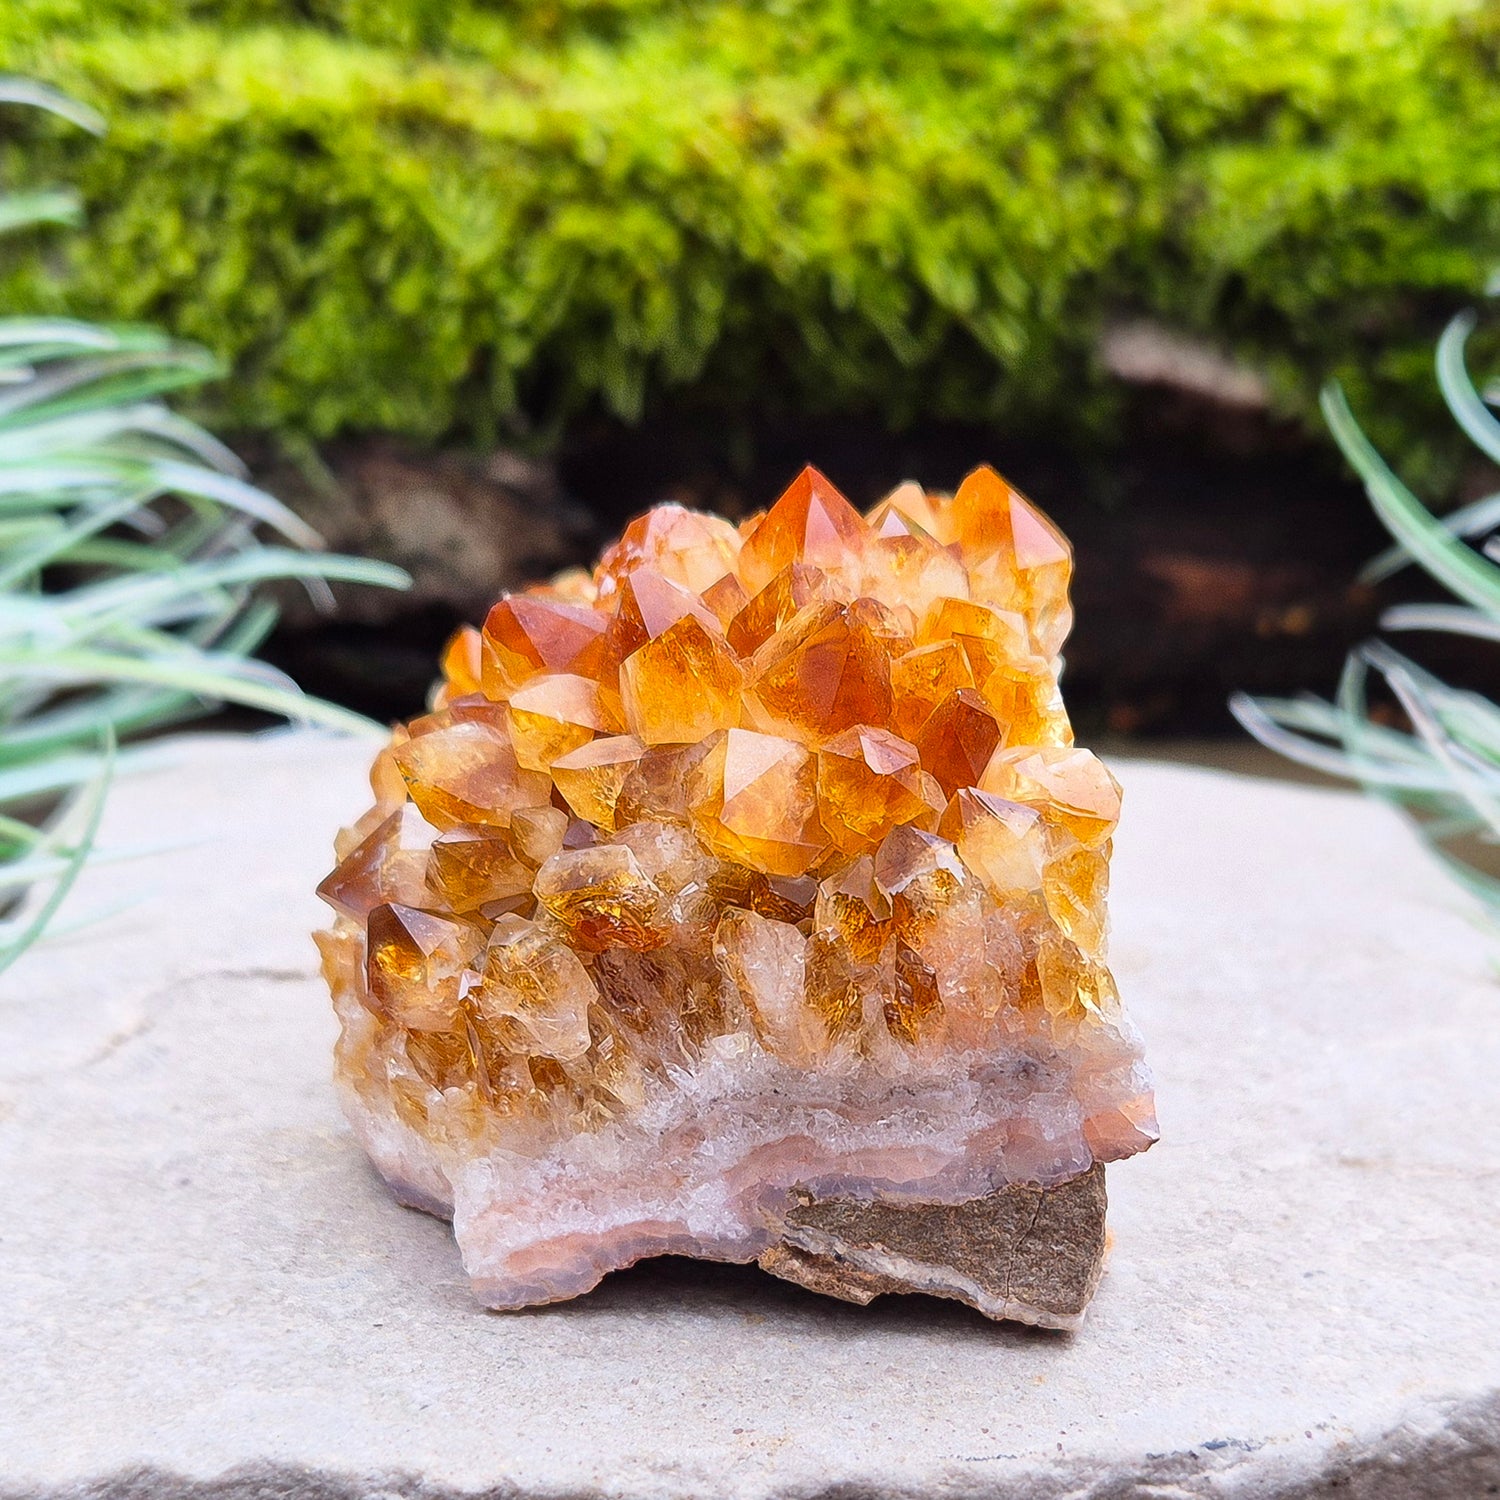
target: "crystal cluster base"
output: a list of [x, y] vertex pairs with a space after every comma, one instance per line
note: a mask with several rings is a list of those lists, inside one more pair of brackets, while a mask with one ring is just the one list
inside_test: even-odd
[[1099, 1276], [1104, 1244], [1103, 1164], [1143, 1150], [1156, 1136], [1149, 1077], [1105, 963], [1105, 896], [1119, 788], [1096, 758], [1075, 746], [1058, 688], [1058, 653], [1069, 626], [1067, 542], [993, 470], [980, 469], [950, 498], [905, 485], [864, 518], [812, 469], [768, 511], [740, 527], [667, 505], [635, 521], [595, 569], [506, 599], [450, 645], [432, 713], [399, 728], [371, 772], [376, 805], [339, 839], [339, 865], [319, 889], [338, 917], [319, 940], [342, 1031], [336, 1060], [350, 1121], [401, 1201], [451, 1218], [477, 1296], [498, 1309], [573, 1297], [639, 1257], [670, 1252], [748, 1263], [850, 1301], [904, 1289], [960, 1298], [990, 1316], [1074, 1327]]

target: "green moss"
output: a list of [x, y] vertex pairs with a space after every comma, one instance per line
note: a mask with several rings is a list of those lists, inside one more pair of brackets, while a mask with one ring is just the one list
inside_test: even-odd
[[1420, 418], [1433, 319], [1481, 287], [1500, 248], [1500, 27], [1491, 8], [1450, 0], [797, 0], [757, 4], [592, 0], [0, 0], [0, 65], [56, 82], [107, 113], [113, 129], [101, 143], [50, 128], [12, 148], [11, 175], [76, 182], [89, 209], [90, 234], [3, 268], [0, 300], [158, 323], [220, 351], [235, 369], [212, 415], [222, 423], [310, 435], [379, 428], [421, 436], [519, 431], [543, 436], [599, 406], [628, 417], [679, 394], [727, 415], [789, 406], [980, 420], [1098, 413], [1102, 384], [1090, 353], [1103, 320], [1143, 312], [1222, 338], [1270, 369], [1285, 403], [1303, 406], [1329, 372], [1360, 390], [1405, 392]]

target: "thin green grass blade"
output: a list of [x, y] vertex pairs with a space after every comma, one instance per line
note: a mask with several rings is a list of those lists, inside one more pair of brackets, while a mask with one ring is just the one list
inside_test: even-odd
[[99, 651], [68, 650], [29, 654], [0, 647], [0, 675], [60, 686], [79, 686], [94, 682], [147, 683], [261, 710], [297, 721], [363, 736], [382, 732], [381, 727], [363, 716], [307, 696], [291, 686], [277, 686], [251, 674], [244, 659], [216, 658], [204, 652], [201, 664], [133, 658]]
[[30, 193], [13, 195], [0, 199], [0, 235], [40, 224], [76, 225], [81, 220], [81, 210], [75, 194], [54, 190], [40, 190]]
[[1450, 411], [1468, 437], [1493, 461], [1500, 462], [1500, 426], [1473, 386], [1468, 374], [1465, 359], [1466, 343], [1478, 321], [1474, 311], [1466, 310], [1453, 318], [1446, 327], [1437, 347], [1436, 369], [1439, 386]]
[[[1486, 496], [1442, 517], [1440, 523], [1445, 531], [1455, 537], [1471, 537], [1487, 533], [1500, 526], [1500, 491]], [[1381, 582], [1412, 562], [1412, 556], [1403, 545], [1397, 544], [1382, 552], [1358, 574], [1359, 582], [1370, 584]]]
[[1390, 607], [1381, 615], [1380, 622], [1384, 629], [1399, 631], [1434, 631], [1500, 641], [1500, 619], [1463, 606], [1438, 604], [1410, 604]]
[[1392, 472], [1359, 427], [1339, 386], [1330, 384], [1323, 392], [1322, 405], [1326, 421], [1345, 456], [1364, 482], [1371, 503], [1382, 523], [1429, 574], [1476, 608], [1500, 614], [1500, 570], [1451, 536]]
[[0, 75], [0, 104], [17, 105], [40, 109], [66, 120], [93, 134], [102, 135], [106, 129], [105, 118], [95, 110], [56, 89], [28, 78], [12, 75]]
[[92, 849], [102, 818], [106, 797], [114, 775], [116, 751], [113, 739], [108, 738], [101, 757], [101, 768], [87, 795], [83, 829], [67, 864], [46, 898], [15, 935], [0, 947], [0, 972], [4, 971], [30, 947], [46, 928], [77, 881]]

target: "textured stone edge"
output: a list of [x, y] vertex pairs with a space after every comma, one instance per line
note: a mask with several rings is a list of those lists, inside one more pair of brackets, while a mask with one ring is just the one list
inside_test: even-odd
[[780, 1228], [781, 1241], [758, 1257], [760, 1268], [815, 1292], [864, 1305], [883, 1293], [921, 1293], [963, 1301], [989, 1317], [1062, 1330], [1078, 1328], [1102, 1274], [1107, 1245], [1105, 1167], [1100, 1163], [1054, 1187], [1015, 1183], [987, 1196], [952, 1205], [838, 1198], [820, 1200], [805, 1190], [797, 1192]]
[[[1500, 1494], [1500, 1389], [1463, 1401], [1428, 1402], [1414, 1408], [1395, 1426], [1359, 1439], [1352, 1434], [1322, 1435], [1304, 1452], [1253, 1437], [1209, 1439], [1193, 1450], [1115, 1458], [1089, 1457], [1056, 1460], [1017, 1456], [1012, 1467], [997, 1470], [983, 1464], [975, 1473], [934, 1472], [926, 1482], [906, 1476], [884, 1483], [869, 1473], [816, 1481], [791, 1475], [754, 1493], [815, 1500], [908, 1500], [925, 1495], [992, 1500], [999, 1494], [1033, 1500], [1155, 1500], [1168, 1493], [1183, 1500], [1211, 1500], [1230, 1493], [1265, 1500], [1295, 1500], [1334, 1493], [1356, 1500], [1479, 1500]], [[185, 1476], [163, 1467], [140, 1465], [85, 1480], [27, 1485], [0, 1479], [0, 1500], [481, 1500], [674, 1500], [711, 1491], [685, 1475], [681, 1485], [525, 1486], [503, 1481], [478, 1490], [435, 1483], [408, 1472], [372, 1470], [357, 1473], [262, 1461], [240, 1464], [211, 1478]]]

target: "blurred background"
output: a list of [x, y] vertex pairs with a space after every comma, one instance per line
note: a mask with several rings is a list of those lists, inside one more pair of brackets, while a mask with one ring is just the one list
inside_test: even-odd
[[[1457, 309], [1477, 304], [1500, 251], [1500, 7], [1463, 0], [446, 0], [0, 0], [0, 70], [51, 83], [108, 120], [100, 138], [38, 113], [6, 118], [0, 160], [6, 188], [67, 182], [81, 197], [85, 226], [0, 241], [0, 308], [153, 325], [218, 354], [226, 375], [178, 403], [246, 458], [253, 476], [343, 550], [400, 563], [416, 580], [408, 593], [338, 585], [339, 612], [320, 616], [293, 585], [265, 654], [318, 694], [386, 720], [420, 708], [444, 637], [504, 590], [593, 555], [631, 513], [668, 497], [738, 518], [769, 503], [806, 460], [867, 506], [904, 477], [945, 489], [989, 460], [1061, 522], [1077, 547], [1077, 630], [1068, 651], [1068, 698], [1082, 735], [1161, 746], [1238, 736], [1225, 705], [1231, 690], [1325, 693], [1386, 605], [1434, 591], [1413, 569], [1375, 587], [1356, 576], [1387, 539], [1326, 433], [1316, 393], [1337, 376], [1366, 430], [1439, 512], [1500, 487], [1491, 465], [1453, 428], [1432, 378], [1433, 341]], [[1489, 691], [1483, 644], [1445, 637], [1424, 660]], [[1469, 349], [1473, 369], [1490, 349], [1483, 324]]]

